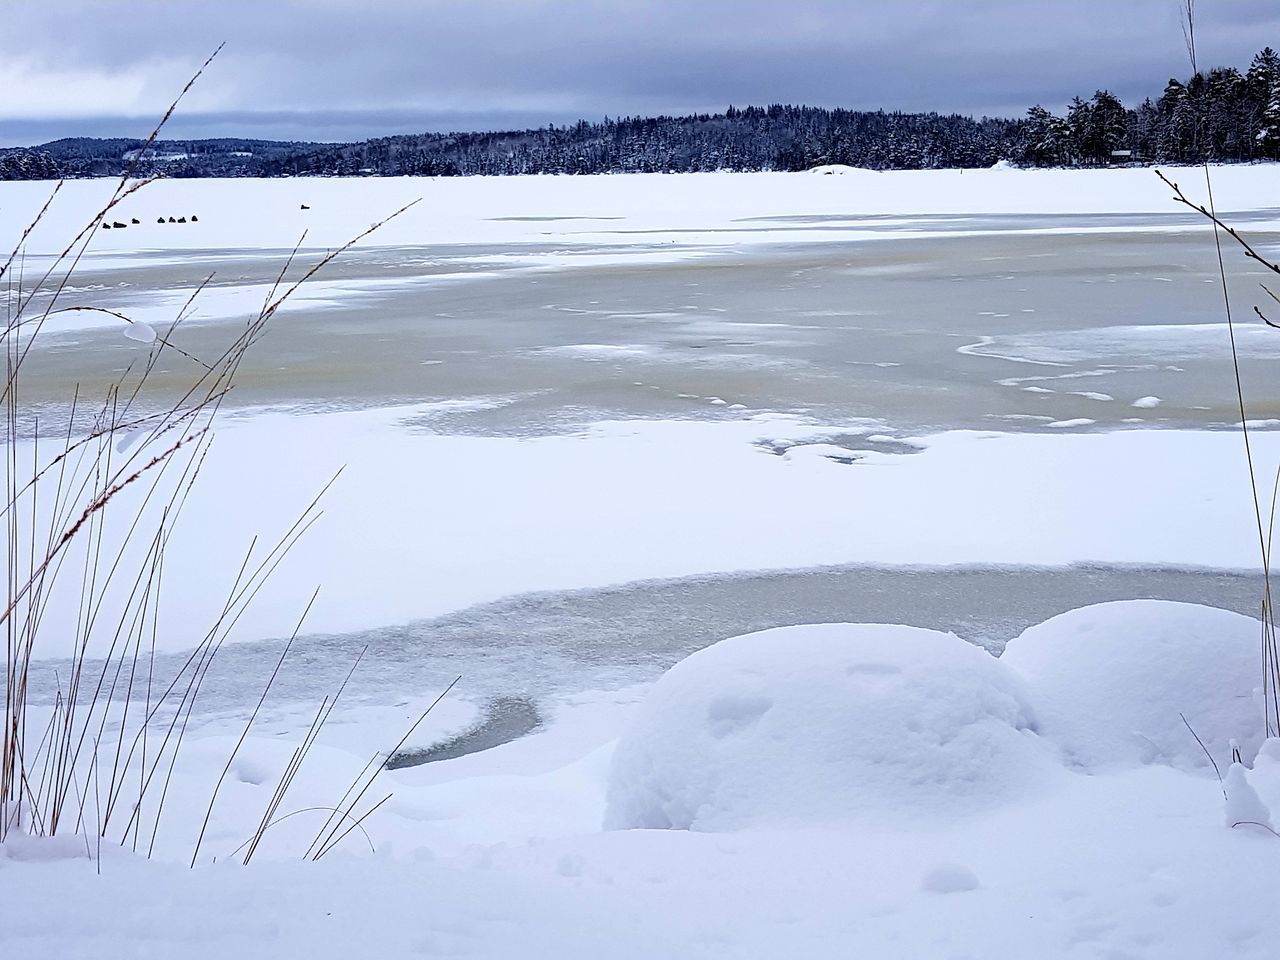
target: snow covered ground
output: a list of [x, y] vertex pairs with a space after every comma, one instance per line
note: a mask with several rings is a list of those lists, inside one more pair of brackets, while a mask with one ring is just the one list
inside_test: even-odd
[[[1258, 740], [1253, 696], [1256, 623], [1210, 608], [1137, 601], [1087, 608], [1030, 630], [1011, 644], [1008, 664], [945, 634], [891, 626], [802, 626], [730, 641], [696, 654], [652, 688], [566, 697], [546, 730], [488, 752], [383, 775], [395, 798], [368, 827], [376, 855], [359, 839], [317, 864], [292, 862], [325, 814], [316, 810], [276, 827], [255, 865], [184, 866], [209, 786], [234, 736], [206, 733], [184, 757], [155, 863], [107, 848], [96, 870], [80, 843], [13, 839], [0, 848], [0, 884], [6, 896], [5, 945], [17, 954], [65, 957], [122, 956], [420, 956], [823, 957], [850, 952], [889, 957], [1270, 957], [1275, 953], [1267, 917], [1280, 866], [1274, 834], [1226, 817], [1267, 817], [1280, 801], [1280, 757], [1270, 741], [1248, 771], [1232, 768], [1230, 804], [1180, 717], [1184, 715], [1224, 769], [1229, 739]], [[255, 737], [238, 760], [205, 844], [206, 857], [226, 861], [247, 836], [293, 746], [287, 738]], [[299, 809], [325, 802], [393, 719], [387, 711], [335, 731], [289, 799]], [[1082, 732], [1092, 753], [1086, 766], [1074, 749]]]
[[[1280, 802], [1280, 745], [1263, 740], [1256, 622], [1191, 604], [1133, 602], [1080, 609], [1024, 631], [999, 659], [947, 633], [895, 626], [802, 626], [730, 640], [694, 654], [661, 679], [597, 689], [600, 672], [568, 677], [538, 704], [543, 721], [530, 735], [480, 753], [380, 774], [377, 792], [395, 797], [320, 864], [294, 861], [366, 758], [391, 745], [440, 688], [368, 687], [334, 714], [274, 826], [250, 868], [227, 863], [254, 828], [315, 707], [286, 697], [270, 705], [231, 768], [194, 871], [185, 869], [213, 786], [244, 722], [239, 710], [202, 714], [188, 732], [152, 861], [91, 844], [14, 837], [0, 847], [0, 943], [13, 955], [725, 957], [1272, 957], [1276, 949], [1265, 919], [1280, 872], [1280, 840], [1263, 824]], [[567, 591], [654, 579], [829, 565], [1038, 567], [1051, 585], [1055, 569], [1078, 563], [1254, 570], [1257, 542], [1239, 433], [1224, 429], [1231, 397], [1199, 420], [1173, 380], [1198, 364], [1222, 364], [1218, 315], [1193, 316], [1202, 276], [1173, 272], [1162, 234], [1187, 243], [1203, 225], [1176, 212], [1150, 171], [996, 171], [435, 180], [161, 181], [121, 212], [142, 224], [97, 235], [85, 295], [110, 294], [110, 277], [278, 258], [308, 228], [308, 248], [334, 245], [414, 196], [424, 201], [374, 237], [390, 273], [318, 280], [273, 335], [297, 345], [324, 315], [382, 311], [389, 288], [408, 305], [466, 285], [474, 312], [447, 318], [460, 357], [512, 277], [640, 289], [649, 271], [760, 265], [873, 243], [897, 245], [862, 276], [900, 277], [913, 256], [923, 290], [942, 239], [1015, 260], [1029, 237], [1126, 238], [1148, 249], [1130, 264], [1124, 315], [1071, 326], [1074, 302], [1047, 286], [1056, 326], [1000, 304], [1023, 289], [992, 285], [980, 335], [951, 335], [935, 354], [899, 342], [910, 380], [979, 363], [963, 404], [998, 413], [1007, 431], [972, 430], [946, 375], [906, 404], [895, 391], [860, 417], [857, 397], [803, 407], [784, 385], [837, 380], [802, 364], [775, 369], [746, 404], [722, 388], [715, 363], [684, 363], [668, 404], [617, 404], [618, 365], [652, 361], [675, 341], [611, 335], [585, 304], [538, 355], [550, 407], [574, 396], [573, 418], [541, 417], [525, 386], [395, 389], [400, 402], [356, 402], [332, 367], [311, 381], [306, 351], [269, 353], [276, 378], [301, 384], [288, 403], [242, 403], [228, 413], [166, 557], [160, 652], [185, 651], [205, 634], [251, 537], [272, 541], [341, 466], [320, 521], [238, 626], [233, 642], [287, 636], [317, 584], [308, 632], [339, 634], [406, 623], [533, 591]], [[138, 349], [98, 318], [62, 317], [44, 356], [48, 390]], [[1279, 167], [1215, 171], [1218, 204], [1271, 238]], [[187, 344], [229, 328], [266, 293], [258, 276], [213, 289]], [[71, 182], [30, 248], [37, 264], [107, 185]], [[465, 697], [446, 699], [408, 745], [424, 748], [470, 728], [482, 706]], [[0, 247], [43, 198], [47, 184], [0, 187]], [[735, 315], [759, 290], [679, 320], [719, 339], [747, 337]], [[72, 594], [49, 603], [43, 635], [66, 636], [77, 606]], [[184, 301], [178, 287], [132, 302], [157, 324]], [[1254, 449], [1266, 477], [1280, 460], [1280, 435], [1259, 422]], [[407, 250], [448, 244], [423, 273], [401, 276]], [[1274, 344], [1252, 329], [1242, 341], [1260, 372], [1274, 359]], [[749, 347], [766, 360], [793, 348], [790, 328]], [[662, 308], [627, 305], [634, 322], [671, 324]], [[302, 638], [295, 671], [332, 649]], [[1036, 270], [1020, 265], [1018, 285], [1034, 296]], [[155, 224], [170, 213], [200, 216], [199, 224]], [[573, 393], [550, 381], [574, 370]], [[400, 330], [375, 330], [400, 351]]]

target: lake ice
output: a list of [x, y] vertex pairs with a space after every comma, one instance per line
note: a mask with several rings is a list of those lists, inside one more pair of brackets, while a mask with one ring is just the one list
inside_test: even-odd
[[[821, 955], [821, 944], [859, 941], [876, 953], [1012, 955], [1038, 935], [1037, 956], [1086, 956], [1101, 939], [1139, 956], [1266, 955], [1255, 926], [1277, 868], [1263, 838], [1225, 830], [1218, 784], [1145, 752], [1143, 766], [1086, 778], [1068, 770], [1071, 687], [980, 671], [928, 721], [898, 742], [893, 725], [915, 723], [919, 691], [947, 686], [911, 652], [816, 659], [783, 684], [732, 643], [667, 675], [694, 752], [646, 773], [645, 752], [683, 739], [643, 704], [667, 667], [728, 637], [795, 624], [849, 621], [911, 624], [994, 652], [1082, 627], [1163, 644], [1161, 656], [1204, 656], [1166, 628], [1186, 607], [1123, 605], [1067, 613], [1100, 601], [1158, 597], [1255, 614], [1261, 587], [1210, 233], [1176, 209], [1150, 171], [998, 171], [842, 175], [732, 175], [417, 181], [162, 182], [138, 197], [140, 226], [98, 238], [68, 297], [132, 315], [162, 332], [204, 276], [214, 276], [173, 339], [196, 356], [213, 355], [258, 308], [303, 226], [311, 230], [297, 269], [417, 194], [425, 201], [302, 289], [247, 363], [167, 561], [158, 664], [167, 668], [198, 640], [252, 536], [275, 537], [340, 466], [322, 518], [240, 624], [192, 725], [159, 858], [187, 856], [210, 784], [313, 588], [322, 591], [213, 818], [207, 853], [222, 858], [239, 844], [314, 710], [366, 643], [370, 651], [292, 801], [322, 803], [355, 762], [397, 740], [407, 721], [457, 674], [464, 679], [407, 746], [425, 749], [472, 727], [492, 699], [527, 697], [543, 723], [526, 737], [478, 753], [387, 774], [396, 796], [369, 824], [380, 855], [304, 875], [276, 862], [263, 867], [260, 905], [295, 887], [326, 911], [399, 909], [367, 937], [389, 956], [424, 941], [422, 931], [502, 957], [530, 935], [560, 956], [585, 955], [622, 936], [634, 955]], [[788, 777], [857, 792], [861, 773], [820, 750], [768, 752], [767, 737], [808, 744], [807, 727], [838, 716], [847, 684], [885, 693], [894, 711], [857, 764], [904, 763], [927, 780], [936, 734], [959, 774], [993, 749], [1032, 759], [1034, 789], [992, 792], [991, 808], [914, 831], [893, 823], [803, 821], [742, 758], [773, 757]], [[72, 388], [92, 395], [146, 350], [109, 317], [57, 315], [33, 355], [27, 399], [47, 430], [65, 423]], [[724, 774], [687, 795], [706, 807], [707, 832], [600, 831], [608, 792], [653, 804], [704, 767]], [[1280, 459], [1280, 403], [1272, 373], [1280, 342], [1250, 323], [1239, 335], [1258, 458]], [[1220, 204], [1266, 248], [1280, 241], [1273, 166], [1221, 170]], [[945, 720], [1025, 680], [1026, 716], [950, 748]], [[1158, 744], [1183, 735], [1175, 714], [1212, 701], [1190, 659], [1177, 685], [1154, 689], [1134, 716], [1159, 716]], [[1236, 810], [1280, 803], [1280, 767], [1266, 746], [1252, 771], [1231, 771]], [[46, 187], [0, 184], [1, 241]], [[1121, 673], [1095, 650], [1076, 673], [1144, 690], [1141, 655]], [[72, 214], [60, 212], [32, 241], [23, 276], [30, 281]], [[173, 896], [235, 898], [216, 872], [197, 871]], [[93, 900], [95, 927], [128, 926], [136, 908], [111, 896]], [[47, 706], [66, 649], [42, 648], [37, 701]], [[1243, 317], [1261, 274], [1234, 258], [1227, 265]], [[35, 863], [23, 890], [82, 882], [57, 863]], [[170, 355], [145, 400], [156, 404], [191, 371]], [[305, 817], [273, 830], [264, 859], [288, 858]], [[1246, 713], [1253, 672], [1230, 660], [1233, 716]], [[200, 214], [183, 235], [149, 226], [162, 206]], [[748, 691], [729, 705], [701, 663], [719, 663]], [[0, 872], [47, 854], [16, 847], [0, 856]], [[740, 907], [767, 888], [776, 905], [745, 918]], [[915, 811], [887, 777], [883, 804]], [[70, 184], [72, 210], [103, 184]], [[629, 762], [611, 767], [614, 742], [630, 736]], [[75, 604], [49, 604], [51, 636]], [[1052, 723], [1041, 731], [1034, 711], [1052, 693]], [[755, 827], [719, 833], [743, 809]], [[311, 943], [318, 934], [292, 925], [289, 943]], [[22, 915], [39, 918], [40, 898], [23, 896]], [[130, 862], [103, 865], [151, 884]]]

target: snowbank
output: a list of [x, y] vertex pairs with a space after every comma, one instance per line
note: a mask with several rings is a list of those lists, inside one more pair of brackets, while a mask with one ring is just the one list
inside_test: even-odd
[[1263, 739], [1262, 717], [1252, 691], [1258, 679], [1258, 621], [1229, 612], [1186, 603], [1136, 600], [1094, 605], [1059, 616], [1022, 633], [999, 661], [951, 635], [905, 626], [831, 624], [780, 628], [723, 641], [683, 660], [657, 683], [614, 752], [605, 827], [720, 831], [780, 822], [812, 822], [861, 815], [918, 825], [937, 813], [955, 816], [1029, 795], [1057, 768], [1050, 745], [1071, 765], [1091, 771], [1162, 765], [1193, 771], [1210, 766], [1188, 723], [1225, 770], [1235, 742], [1250, 761]]
[[831, 624], [774, 629], [724, 641], [684, 659], [658, 682], [614, 752], [605, 822], [608, 828], [668, 828], [722, 831], [766, 822], [839, 818], [856, 815], [915, 821], [931, 815], [955, 816], [1026, 794], [1046, 774], [1047, 757], [1031, 732], [1033, 716], [1016, 680], [995, 658], [949, 634], [903, 626]]
[[1192, 604], [1147, 600], [1135, 600], [1100, 604], [1074, 610], [1029, 629], [1009, 644], [1001, 660], [1024, 676], [1032, 690], [1042, 736], [1059, 746], [1068, 762], [1089, 771], [1161, 762], [1189, 770], [1209, 768], [1209, 760], [1186, 725], [1191, 726], [1224, 771], [1231, 761], [1229, 741], [1238, 740], [1248, 761], [1261, 744], [1264, 727], [1260, 703], [1254, 696], [1260, 681], [1260, 622], [1235, 613]]

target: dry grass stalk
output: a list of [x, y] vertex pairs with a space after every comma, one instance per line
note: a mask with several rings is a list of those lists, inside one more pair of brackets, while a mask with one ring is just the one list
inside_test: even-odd
[[[97, 407], [88, 410], [78, 393], [72, 397], [65, 427], [48, 436], [22, 402], [23, 370], [47, 320], [57, 313], [78, 310], [105, 313], [133, 325], [132, 318], [99, 307], [64, 304], [68, 286], [102, 220], [123, 201], [153, 181], [131, 179], [138, 161], [158, 136], [182, 99], [220, 50], [220, 46], [176, 97], [102, 207], [31, 284], [26, 283], [24, 244], [47, 215], [62, 186], [59, 182], [0, 268], [5, 285], [3, 414], [5, 437], [4, 497], [0, 512], [6, 532], [5, 594], [0, 614], [6, 665], [0, 746], [0, 842], [10, 830], [48, 836], [71, 831], [111, 842], [153, 853], [177, 759], [202, 686], [218, 651], [270, 577], [319, 517], [319, 494], [275, 543], [261, 550], [256, 540], [248, 549], [217, 617], [174, 676], [163, 682], [154, 673], [166, 550], [211, 448], [213, 424], [244, 360], [277, 310], [312, 276], [412, 203], [322, 257], [290, 284], [285, 279], [302, 245], [295, 247], [262, 308], [215, 358], [199, 358], [174, 343], [182, 322], [208, 277], [166, 331], [149, 344], [146, 358], [116, 378]], [[43, 626], [50, 603], [71, 597], [75, 607], [74, 635], [52, 639], [69, 645], [69, 675], [58, 678], [55, 700], [43, 719], [29, 702], [35, 656], [52, 642]], [[157, 410], [141, 410], [144, 390], [166, 349], [191, 362], [192, 379]], [[337, 697], [325, 701], [256, 830], [244, 862], [252, 858]], [[351, 815], [363, 792], [343, 810], [341, 822], [359, 821]]]
[[[1247, 258], [1273, 273], [1280, 275], [1280, 264], [1261, 254], [1255, 245], [1218, 215], [1209, 163], [1207, 157], [1201, 162], [1207, 202], [1198, 204], [1188, 197], [1179, 184], [1157, 169], [1156, 174], [1173, 192], [1173, 200], [1203, 216], [1212, 224], [1219, 281], [1221, 287], [1234, 379], [1234, 385], [1264, 579], [1260, 615], [1262, 623], [1261, 652], [1266, 736], [1280, 736], [1280, 644], [1278, 640], [1271, 567], [1272, 546], [1280, 497], [1280, 465], [1274, 477], [1268, 508], [1264, 509], [1265, 496], [1260, 484], [1249, 424], [1237, 339], [1237, 322], [1234, 316], [1223, 247], [1224, 236], [1234, 242]], [[1199, 74], [1195, 34], [1195, 0], [1185, 0], [1183, 11], [1183, 30], [1193, 75]], [[1252, 309], [1268, 326], [1280, 328], [1280, 324], [1269, 319], [1257, 304]], [[1262, 290], [1273, 300], [1280, 304], [1280, 297], [1263, 283]], [[1197, 115], [1197, 131], [1204, 119]]]

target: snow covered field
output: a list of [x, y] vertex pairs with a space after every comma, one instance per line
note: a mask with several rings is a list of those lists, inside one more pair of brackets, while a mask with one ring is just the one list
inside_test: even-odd
[[[129, 201], [118, 213], [143, 222], [125, 231], [102, 231], [94, 249], [121, 256], [143, 250], [291, 249], [306, 228], [309, 246], [335, 247], [408, 202], [420, 203], [380, 231], [372, 242], [381, 245], [554, 243], [632, 246], [638, 242], [693, 247], [706, 243], [730, 244], [849, 240], [889, 230], [902, 236], [965, 226], [965, 218], [983, 215], [1039, 215], [1090, 218], [1083, 226], [1095, 231], [1122, 230], [1155, 218], [1169, 230], [1186, 229], [1189, 221], [1173, 214], [1168, 191], [1149, 170], [967, 170], [879, 172], [837, 168], [837, 174], [710, 174], [570, 177], [313, 179], [161, 181]], [[59, 250], [83, 224], [84, 211], [102, 205], [112, 192], [109, 180], [67, 183], [59, 207], [31, 239], [31, 253]], [[1274, 196], [1276, 172], [1270, 165], [1223, 168], [1214, 182], [1219, 211], [1264, 212], [1272, 223], [1280, 217], [1267, 199]], [[5, 183], [0, 247], [8, 249], [49, 195], [50, 183]], [[1172, 168], [1169, 172], [1190, 191], [1204, 182], [1198, 168]], [[199, 216], [199, 224], [156, 224], [157, 216]], [[1043, 229], [1068, 229], [1060, 223]]]
[[[158, 182], [121, 211], [141, 224], [99, 233], [76, 290], [160, 327], [210, 268], [222, 276], [175, 341], [210, 352], [256, 305], [304, 226], [309, 257], [418, 195], [423, 201], [302, 292], [250, 364], [166, 558], [160, 652], [191, 649], [219, 607], [249, 539], [273, 540], [341, 466], [320, 520], [232, 636], [246, 646], [287, 635], [318, 584], [306, 631], [329, 636], [401, 625], [536, 591], [553, 594], [648, 580], [827, 566], [1039, 568], [1050, 597], [1056, 569], [1083, 563], [1230, 571], [1258, 567], [1253, 522], [1204, 224], [1177, 212], [1151, 171], [995, 171], [559, 178]], [[251, 832], [315, 707], [282, 693], [239, 754], [194, 872], [184, 870], [210, 793], [260, 683], [246, 671], [242, 704], [226, 698], [189, 729], [153, 862], [104, 850], [98, 878], [82, 843], [15, 838], [0, 846], [0, 940], [17, 955], [516, 956], [1272, 957], [1266, 910], [1280, 873], [1280, 842], [1263, 823], [1280, 802], [1280, 747], [1263, 741], [1256, 622], [1209, 607], [1148, 601], [1079, 609], [1023, 632], [999, 659], [951, 634], [906, 627], [803, 626], [726, 641], [691, 656], [659, 680], [638, 670], [564, 672], [553, 694], [531, 688], [542, 722], [530, 735], [480, 753], [381, 774], [392, 800], [320, 864], [293, 865], [322, 811], [281, 822], [249, 869], [223, 863]], [[290, 810], [332, 805], [370, 753], [388, 748], [452, 676], [407, 681], [377, 671], [335, 715], [289, 798]], [[60, 316], [37, 354], [33, 402], [56, 423], [70, 383], [101, 383], [140, 350], [108, 317]], [[1215, 170], [1217, 202], [1275, 249], [1280, 167]], [[1263, 476], [1280, 460], [1274, 341], [1253, 327], [1241, 333]], [[465, 679], [408, 744], [423, 749], [472, 727], [490, 690], [466, 687], [465, 650], [449, 649]], [[28, 247], [36, 266], [108, 187], [73, 181]], [[0, 184], [0, 247], [10, 244], [48, 185]], [[337, 649], [320, 637], [301, 640], [290, 669], [305, 674]], [[49, 604], [43, 636], [66, 635], [77, 615], [72, 595]], [[537, 674], [537, 639], [523, 635], [501, 672]], [[602, 638], [591, 653], [604, 666], [636, 659]], [[1256, 274], [1232, 263], [1240, 298]], [[197, 224], [155, 224], [169, 213], [200, 216]], [[1225, 794], [1190, 726], [1226, 776]], [[184, 374], [173, 363], [157, 379], [162, 389]], [[584, 614], [580, 633], [612, 635]], [[1250, 769], [1229, 767], [1234, 740]], [[71, 921], [58, 898], [85, 904]]]

